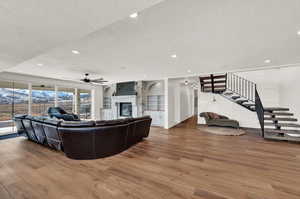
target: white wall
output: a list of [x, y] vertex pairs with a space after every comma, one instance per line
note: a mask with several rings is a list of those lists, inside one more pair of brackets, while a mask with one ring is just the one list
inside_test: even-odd
[[[234, 73], [235, 74], [256, 83], [258, 88], [258, 91], [264, 107], [283, 107], [290, 108], [290, 111], [296, 115], [294, 116], [300, 120], [300, 102], [299, 98], [300, 84], [300, 67], [288, 67], [290, 68], [274, 69], [245, 72]], [[241, 126], [243, 127], [260, 128], [257, 117], [255, 112], [251, 112], [244, 108], [218, 95], [215, 94], [216, 102], [212, 102], [213, 94], [209, 93], [205, 93], [199, 92], [198, 105], [198, 111], [199, 113], [208, 111], [226, 115], [231, 118], [235, 119], [239, 121]], [[199, 125], [205, 123], [203, 119], [199, 117], [198, 121]]]
[[91, 118], [94, 120], [98, 120], [102, 119], [101, 116], [101, 110], [103, 107], [103, 86], [92, 89], [91, 96], [92, 101], [91, 108]]
[[143, 108], [144, 112], [142, 113], [145, 115], [150, 115], [152, 119], [152, 126], [158, 126], [162, 127], [164, 126], [165, 118], [165, 111], [159, 111], [147, 110], [147, 97], [153, 95], [164, 95], [164, 83], [165, 82], [157, 80], [159, 81], [143, 81], [143, 86], [142, 93], [143, 101], [142, 99]]
[[289, 108], [292, 113], [294, 113], [294, 117], [300, 120], [300, 67], [295, 67], [297, 68], [288, 68], [277, 70], [280, 74], [280, 82], [279, 87], [280, 93], [279, 98], [279, 102], [281, 106]]
[[[198, 113], [205, 112], [214, 112], [219, 114], [224, 115], [232, 119], [238, 120], [240, 124], [240, 126], [245, 127], [255, 128], [259, 128], [259, 124], [257, 119], [256, 112], [252, 112], [245, 108], [239, 105], [232, 102], [218, 94], [205, 93], [199, 92], [198, 105]], [[205, 120], [199, 116], [198, 117], [198, 123], [201, 124], [205, 124]], [[213, 101], [213, 97], [215, 97], [215, 102]]]
[[166, 100], [165, 98], [166, 108], [166, 112], [167, 112], [165, 116], [166, 120], [165, 124], [165, 128], [170, 128], [191, 117], [194, 115], [194, 94], [193, 89], [189, 86], [191, 85], [185, 85], [184, 82], [185, 79], [180, 78], [182, 79], [166, 79], [167, 83], [165, 83], [165, 95], [167, 95]]

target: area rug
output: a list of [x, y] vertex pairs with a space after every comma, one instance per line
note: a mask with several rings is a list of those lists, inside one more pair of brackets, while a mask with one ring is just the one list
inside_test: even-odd
[[246, 132], [242, 129], [227, 128], [223, 127], [199, 127], [197, 128], [201, 130], [202, 131], [203, 131], [214, 134], [218, 135], [229, 136], [240, 136], [246, 134]]

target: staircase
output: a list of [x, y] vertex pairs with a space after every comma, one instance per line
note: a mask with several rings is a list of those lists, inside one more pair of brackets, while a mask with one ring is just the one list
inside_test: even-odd
[[300, 141], [300, 124], [295, 123], [299, 120], [293, 117], [293, 113], [289, 113], [289, 108], [275, 107], [263, 107], [260, 97], [257, 90], [257, 84], [232, 73], [227, 73], [225, 74], [220, 74], [216, 75], [212, 74], [208, 76], [199, 77], [202, 92], [213, 93], [218, 94], [250, 111], [257, 113], [258, 118], [261, 128], [261, 136], [268, 139], [281, 140], [296, 141]]

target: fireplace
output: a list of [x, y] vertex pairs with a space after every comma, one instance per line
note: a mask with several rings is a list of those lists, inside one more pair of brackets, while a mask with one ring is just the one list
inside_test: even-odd
[[135, 95], [129, 95], [127, 96], [112, 96], [112, 118], [114, 119], [118, 119], [132, 117], [137, 117], [140, 115], [138, 111], [139, 110], [137, 104], [137, 96]]
[[120, 114], [119, 112], [120, 117], [132, 117], [132, 103], [125, 102], [121, 102], [120, 105], [120, 109], [119, 107]]

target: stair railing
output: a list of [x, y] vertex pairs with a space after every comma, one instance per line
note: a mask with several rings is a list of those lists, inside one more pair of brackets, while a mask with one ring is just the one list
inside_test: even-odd
[[262, 137], [264, 137], [264, 109], [259, 95], [257, 89], [257, 84], [253, 82], [236, 75], [232, 73], [227, 73], [226, 91], [227, 90], [228, 90], [254, 103], [255, 103], [255, 110], [257, 114], [261, 129], [262, 133]]
[[227, 73], [227, 76], [226, 89], [232, 92], [237, 94], [242, 97], [254, 103], [255, 103], [255, 91], [256, 85], [255, 83], [236, 75], [232, 73]]
[[262, 137], [264, 137], [264, 109], [259, 95], [257, 89], [256, 85], [255, 88], [255, 108], [259, 121], [261, 128], [262, 133]]

